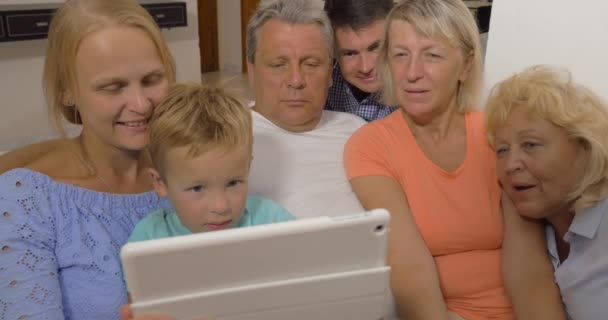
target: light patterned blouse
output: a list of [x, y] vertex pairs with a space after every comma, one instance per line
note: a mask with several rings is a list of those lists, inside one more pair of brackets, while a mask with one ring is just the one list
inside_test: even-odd
[[27, 169], [15, 169], [0, 175], [0, 319], [119, 319], [119, 306], [127, 302], [127, 292], [122, 278], [119, 251], [138, 221], [150, 213], [159, 209], [169, 207], [169, 201], [159, 198], [153, 191], [141, 194], [122, 195], [98, 192], [55, 181], [43, 174]]

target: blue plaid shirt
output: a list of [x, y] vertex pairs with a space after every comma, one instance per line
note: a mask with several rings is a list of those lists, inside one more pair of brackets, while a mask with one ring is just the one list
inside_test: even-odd
[[325, 108], [326, 110], [330, 110], [342, 112], [347, 112], [358, 116], [368, 121], [372, 121], [378, 119], [383, 118], [396, 110], [399, 106], [388, 106], [380, 102], [378, 97], [375, 94], [371, 94], [360, 102], [355, 97], [349, 85], [342, 75], [338, 63], [336, 62], [333, 69], [333, 84], [329, 90]]

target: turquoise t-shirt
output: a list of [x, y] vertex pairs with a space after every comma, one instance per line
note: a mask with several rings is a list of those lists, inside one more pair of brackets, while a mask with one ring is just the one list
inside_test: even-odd
[[[193, 233], [182, 224], [175, 210], [171, 209], [160, 209], [144, 218], [136, 225], [134, 230], [128, 240], [128, 242], [140, 241], [192, 234]], [[238, 227], [242, 227], [273, 223], [294, 220], [295, 218], [284, 209], [272, 201], [261, 197], [253, 196], [248, 196], [243, 214], [239, 222]]]

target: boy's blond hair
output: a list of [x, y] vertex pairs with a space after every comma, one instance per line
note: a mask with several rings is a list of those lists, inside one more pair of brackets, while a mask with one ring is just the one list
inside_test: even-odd
[[244, 144], [253, 145], [251, 112], [245, 101], [236, 94], [222, 87], [189, 83], [173, 85], [166, 96], [154, 110], [150, 123], [150, 141], [149, 148], [152, 162], [161, 175], [166, 170], [164, 158], [170, 148], [189, 146], [189, 156], [195, 157], [212, 149], [219, 148], [228, 152]]

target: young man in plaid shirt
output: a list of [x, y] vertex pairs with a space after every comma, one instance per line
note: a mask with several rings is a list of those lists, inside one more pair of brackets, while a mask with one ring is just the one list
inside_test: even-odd
[[370, 121], [385, 117], [398, 107], [383, 104], [377, 94], [380, 88], [381, 84], [376, 71], [376, 61], [381, 41], [384, 34], [384, 22], [393, 4], [393, 0], [325, 0], [325, 9], [332, 23], [334, 30], [336, 57], [333, 69], [333, 84], [329, 91], [325, 109], [351, 113]]

